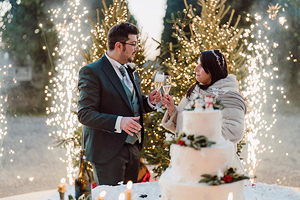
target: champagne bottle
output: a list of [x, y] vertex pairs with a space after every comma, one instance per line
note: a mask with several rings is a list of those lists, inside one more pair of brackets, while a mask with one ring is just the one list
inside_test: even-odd
[[80, 154], [80, 165], [79, 172], [75, 180], [75, 198], [76, 200], [84, 194], [85, 198], [87, 198], [90, 194], [91, 196], [91, 181], [88, 174], [86, 167], [85, 154], [85, 150], [83, 149], [81, 149]]

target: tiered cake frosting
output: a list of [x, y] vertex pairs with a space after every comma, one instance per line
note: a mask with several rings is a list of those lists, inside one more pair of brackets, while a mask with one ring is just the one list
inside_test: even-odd
[[[212, 186], [206, 183], [199, 183], [203, 174], [210, 174], [218, 176], [221, 178], [223, 172], [227, 169], [234, 166], [234, 148], [233, 143], [223, 138], [221, 134], [222, 115], [220, 110], [206, 109], [202, 109], [211, 106], [206, 104], [202, 105], [203, 101], [196, 101], [195, 110], [191, 111], [183, 111], [183, 132], [188, 136], [194, 136], [191, 138], [195, 138], [199, 136], [205, 136], [208, 140], [217, 143], [208, 147], [204, 147], [199, 150], [188, 146], [177, 144], [172, 144], [170, 148], [171, 161], [169, 167], [161, 176], [159, 182], [163, 200], [180, 200], [184, 199], [193, 200], [244, 200], [244, 181], [239, 181], [231, 183], [221, 184], [217, 186]], [[184, 137], [183, 141], [187, 139]]]
[[182, 112], [183, 116], [183, 122], [182, 131], [188, 135], [201, 136], [201, 135], [205, 136], [210, 140], [218, 143], [222, 140], [221, 133], [221, 129], [222, 115], [220, 110], [214, 110], [210, 111], [205, 111], [201, 112], [195, 111], [184, 111]]

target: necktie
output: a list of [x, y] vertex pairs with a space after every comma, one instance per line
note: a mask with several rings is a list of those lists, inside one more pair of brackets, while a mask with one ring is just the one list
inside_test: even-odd
[[125, 67], [122, 65], [121, 65], [119, 69], [123, 77], [123, 80], [125, 84], [132, 93], [133, 91], [133, 85], [129, 78], [129, 76], [127, 75]]

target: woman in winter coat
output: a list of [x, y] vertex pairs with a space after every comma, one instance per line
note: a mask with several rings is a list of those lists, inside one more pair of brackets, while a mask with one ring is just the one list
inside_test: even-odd
[[242, 139], [244, 131], [244, 120], [247, 109], [247, 106], [244, 98], [239, 91], [239, 85], [236, 79], [235, 75], [230, 74], [228, 75], [226, 60], [220, 50], [209, 50], [201, 53], [199, 58], [197, 67], [194, 70], [196, 74], [196, 83], [191, 86], [187, 92], [186, 96], [181, 101], [178, 106], [174, 106], [174, 101], [169, 94], [164, 94], [164, 97], [161, 103], [168, 109], [162, 120], [162, 125], [168, 130], [174, 133], [179, 132], [182, 128], [182, 111], [184, 111], [184, 107], [191, 101], [193, 96], [204, 95], [210, 95], [214, 98], [221, 100], [221, 102], [225, 107], [222, 111], [222, 134], [224, 138], [229, 140], [236, 145]]

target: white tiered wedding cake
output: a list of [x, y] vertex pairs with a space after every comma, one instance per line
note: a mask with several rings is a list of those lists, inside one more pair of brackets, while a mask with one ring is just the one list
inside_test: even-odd
[[[220, 110], [212, 110], [212, 103], [203, 107], [201, 101], [199, 100], [194, 111], [183, 111], [183, 134], [174, 139], [171, 143], [171, 161], [169, 167], [161, 176], [159, 180], [159, 184], [161, 189], [162, 200], [181, 200], [185, 199], [192, 200], [244, 200], [244, 188], [245, 182], [241, 179], [246, 179], [247, 177], [236, 174], [234, 170], [235, 164], [234, 159], [235, 155], [233, 143], [223, 138], [221, 133], [222, 115]], [[201, 109], [206, 106], [205, 110]], [[198, 182], [202, 179], [201, 183]]]

